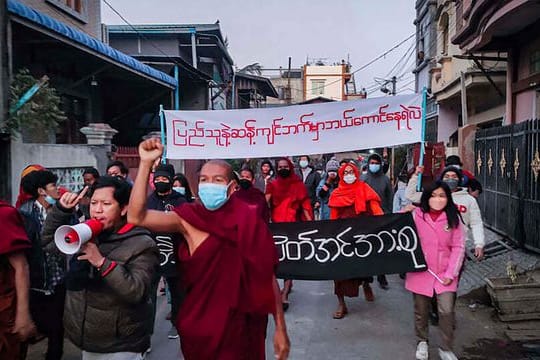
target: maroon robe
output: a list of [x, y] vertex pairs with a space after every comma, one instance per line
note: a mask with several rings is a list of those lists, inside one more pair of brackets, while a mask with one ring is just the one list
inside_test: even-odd
[[250, 188], [246, 189], [240, 189], [236, 191], [233, 195], [248, 203], [257, 207], [257, 211], [266, 223], [269, 223], [270, 219], [270, 210], [267, 203], [264, 193], [255, 187], [251, 186]]
[[11, 333], [14, 324], [16, 311], [16, 304], [15, 273], [8, 260], [9, 255], [30, 248], [31, 244], [28, 238], [23, 225], [23, 221], [17, 210], [6, 203], [0, 201], [0, 224], [2, 224], [2, 233], [0, 236], [0, 359], [18, 359], [21, 355], [22, 349], [20, 341], [16, 335]]
[[211, 234], [191, 255], [186, 242], [180, 244], [178, 253], [183, 287], [185, 287], [186, 297], [180, 309], [177, 321], [183, 353], [186, 360], [235, 359], [265, 359], [264, 345], [267, 319], [269, 313], [274, 313], [275, 305], [273, 276], [278, 261], [277, 252], [271, 233], [253, 205], [249, 205], [234, 196], [218, 210], [211, 212], [198, 203], [184, 204], [175, 209], [178, 215], [194, 227]]

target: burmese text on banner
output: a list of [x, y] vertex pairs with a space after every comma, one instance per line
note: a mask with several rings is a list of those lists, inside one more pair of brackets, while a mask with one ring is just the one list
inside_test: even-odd
[[289, 156], [324, 152], [328, 153], [413, 143], [421, 141], [422, 117], [421, 94], [414, 94], [358, 100], [268, 108], [231, 110], [181, 111], [164, 110], [167, 134], [167, 157], [173, 159], [247, 158]]
[[286, 223], [271, 223], [270, 228], [279, 253], [278, 277], [288, 279], [315, 280], [339, 280], [359, 278], [375, 275], [423, 271], [427, 268], [414, 222], [411, 213], [391, 214], [379, 216], [369, 216], [347, 219]]

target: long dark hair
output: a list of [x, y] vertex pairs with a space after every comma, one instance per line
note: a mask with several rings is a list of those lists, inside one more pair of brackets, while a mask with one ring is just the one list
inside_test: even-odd
[[448, 224], [451, 228], [456, 228], [459, 226], [460, 216], [457, 207], [454, 202], [452, 196], [451, 191], [447, 184], [440, 180], [438, 180], [426, 187], [422, 194], [420, 202], [420, 207], [424, 214], [430, 212], [429, 199], [431, 198], [433, 191], [439, 188], [443, 189], [446, 195], [447, 199], [447, 206], [442, 210], [446, 213]]
[[181, 173], [176, 173], [173, 179], [173, 184], [174, 182], [175, 181], [179, 181], [185, 189], [185, 197], [188, 203], [189, 202], [193, 202], [193, 196], [188, 180], [185, 176], [185, 175]]

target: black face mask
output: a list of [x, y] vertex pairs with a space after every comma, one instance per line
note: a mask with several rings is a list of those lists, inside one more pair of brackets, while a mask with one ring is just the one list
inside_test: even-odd
[[279, 176], [285, 178], [289, 176], [291, 172], [290, 169], [280, 169], [277, 171]]
[[166, 193], [172, 190], [172, 185], [169, 181], [169, 183], [161, 182], [155, 182], [154, 185], [157, 193]]
[[245, 190], [249, 189], [252, 185], [252, 182], [246, 179], [240, 179], [239, 182], [240, 189], [241, 188]]

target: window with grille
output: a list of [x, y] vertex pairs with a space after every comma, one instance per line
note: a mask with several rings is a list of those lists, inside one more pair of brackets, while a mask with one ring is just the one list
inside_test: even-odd
[[87, 6], [88, 0], [47, 0], [48, 3], [52, 4], [69, 14], [76, 18], [85, 22], [87, 21]]
[[311, 94], [314, 95], [323, 95], [324, 93], [325, 80], [318, 79], [316, 80], [311, 80]]

